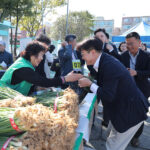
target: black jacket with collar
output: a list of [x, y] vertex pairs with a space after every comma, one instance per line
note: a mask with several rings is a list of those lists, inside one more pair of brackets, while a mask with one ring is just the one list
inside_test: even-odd
[[97, 99], [102, 101], [103, 106], [105, 107], [105, 110], [114, 127], [117, 131], [121, 133], [126, 131], [130, 128], [136, 125], [147, 118], [146, 114], [148, 110], [149, 105], [147, 100], [140, 90], [137, 87], [134, 81], [130, 75], [127, 69], [118, 60], [111, 56], [103, 52], [100, 59], [99, 66], [97, 80], [97, 84], [99, 87], [97, 91]]
[[[120, 55], [118, 53], [117, 49], [115, 45], [111, 43], [108, 44], [111, 44], [113, 48], [114, 49], [110, 52], [107, 48], [107, 45], [108, 43], [104, 43], [104, 45], [102, 51], [118, 59], [119, 61], [120, 59]], [[96, 79], [97, 78], [97, 74], [94, 68], [93, 69], [93, 65], [88, 65], [87, 68], [89, 69], [91, 76], [95, 78]]]
[[[118, 59], [120, 59], [120, 55], [118, 53], [117, 49], [115, 45], [111, 43], [105, 43], [103, 48], [103, 52], [104, 52], [111, 55], [112, 56], [113, 56]], [[107, 49], [107, 44], [108, 44], [112, 45], [113, 49], [111, 52]]]
[[[150, 76], [150, 56], [147, 52], [143, 51], [140, 49], [139, 48], [139, 53], [137, 57], [135, 68], [136, 72], [137, 70], [137, 74], [134, 78], [136, 83], [139, 88], [147, 98], [150, 96], [150, 83], [148, 79]], [[130, 58], [129, 51], [124, 52], [121, 56], [121, 61], [125, 66], [126, 68], [130, 68]]]

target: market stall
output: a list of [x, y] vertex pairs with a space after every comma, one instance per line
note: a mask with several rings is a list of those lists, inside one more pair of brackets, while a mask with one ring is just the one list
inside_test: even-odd
[[[41, 95], [34, 95], [34, 97], [26, 97], [15, 91], [8, 88], [0, 88], [0, 94], [1, 92], [0, 101], [0, 125], [1, 123], [0, 132], [0, 146], [2, 150], [9, 149], [13, 150], [17, 150], [34, 149], [38, 147], [39, 150], [43, 148], [51, 150], [55, 149], [60, 150], [64, 149], [67, 150], [73, 149], [74, 150], [83, 150], [83, 138], [87, 141], [89, 140], [90, 133], [93, 116], [94, 107], [96, 103], [96, 97], [94, 94], [88, 93], [78, 108], [77, 96], [72, 90], [68, 89], [63, 92], [38, 92], [34, 94], [43, 94]], [[78, 114], [78, 109], [79, 111], [79, 117]], [[76, 127], [78, 123], [78, 128]]]

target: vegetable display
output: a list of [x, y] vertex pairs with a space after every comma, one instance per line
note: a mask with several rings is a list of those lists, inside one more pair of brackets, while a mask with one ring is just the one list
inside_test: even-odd
[[[6, 99], [0, 100], [0, 141], [0, 147], [2, 148], [5, 144], [8, 139], [12, 138], [8, 143], [7, 149], [14, 150], [71, 150], [74, 144], [76, 132], [75, 131], [78, 125], [78, 118], [79, 114], [78, 105], [78, 97], [76, 93], [71, 89], [67, 89], [59, 94], [55, 92], [49, 92], [40, 96], [30, 97], [26, 97], [19, 93], [13, 90], [7, 89], [6, 90], [14, 93], [12, 94], [3, 92], [6, 91], [0, 87], [0, 93], [4, 94], [0, 97]], [[19, 105], [18, 102], [22, 102], [26, 99], [27, 102], [27, 98], [34, 99], [32, 103], [28, 103]], [[14, 106], [10, 105], [4, 107], [4, 105], [9, 98], [14, 104]], [[17, 100], [16, 97], [20, 97]]]

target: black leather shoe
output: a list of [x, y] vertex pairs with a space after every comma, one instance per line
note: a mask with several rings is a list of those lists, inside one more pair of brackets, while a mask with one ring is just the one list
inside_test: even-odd
[[108, 127], [108, 123], [107, 123], [104, 121], [102, 121], [101, 125], [107, 128]]
[[135, 138], [134, 137], [131, 141], [131, 145], [134, 147], [138, 147], [139, 145], [139, 139]]

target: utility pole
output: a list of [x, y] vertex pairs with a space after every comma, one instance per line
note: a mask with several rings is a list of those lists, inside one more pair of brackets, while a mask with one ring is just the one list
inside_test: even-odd
[[43, 11], [43, 0], [42, 1], [42, 32], [44, 32], [43, 25], [43, 16], [44, 18], [43, 14], [44, 16]]
[[68, 33], [68, 22], [69, 10], [69, 0], [68, 0], [67, 5], [67, 10], [66, 23], [66, 36]]

